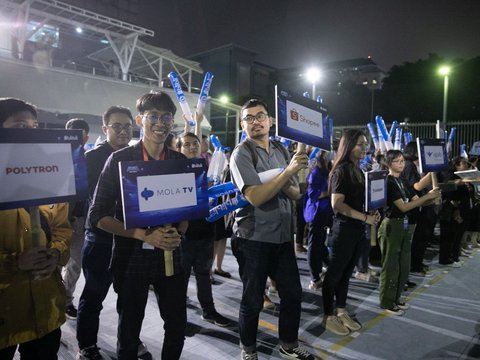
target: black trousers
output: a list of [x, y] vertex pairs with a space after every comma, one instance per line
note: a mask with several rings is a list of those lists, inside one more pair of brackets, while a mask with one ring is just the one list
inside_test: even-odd
[[118, 360], [130, 360], [137, 359], [138, 343], [146, 306], [150, 283], [153, 287], [165, 329], [161, 360], [174, 360], [179, 359], [183, 348], [186, 323], [186, 298], [184, 273], [168, 277], [161, 277], [153, 281], [142, 279], [128, 278], [120, 281], [114, 277], [113, 286], [118, 295], [117, 306], [117, 311], [119, 315], [118, 332]]
[[61, 332], [60, 328], [55, 330], [40, 338], [28, 342], [13, 346], [0, 350], [0, 360], [12, 360], [18, 347], [21, 360], [36, 360], [40, 359], [45, 360], [58, 360], [57, 354], [60, 346]]
[[334, 315], [334, 301], [337, 308], [345, 308], [346, 304], [349, 282], [349, 280], [360, 255], [363, 244], [365, 240], [365, 226], [362, 221], [353, 220], [335, 217], [333, 222], [332, 233], [332, 244], [331, 255], [329, 264], [323, 285], [322, 292], [324, 311], [324, 315]]

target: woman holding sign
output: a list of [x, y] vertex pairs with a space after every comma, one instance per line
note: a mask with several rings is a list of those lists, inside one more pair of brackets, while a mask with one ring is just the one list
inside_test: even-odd
[[[335, 215], [333, 222], [331, 244], [332, 249], [330, 262], [325, 278], [322, 291], [325, 317], [323, 323], [325, 328], [338, 335], [348, 335], [351, 331], [357, 331], [362, 327], [358, 322], [350, 318], [346, 310], [346, 302], [350, 277], [357, 262], [363, 244], [365, 240], [365, 224], [376, 225], [380, 219], [380, 215], [376, 213], [372, 215], [364, 213], [365, 185], [364, 175], [359, 166], [360, 160], [364, 158], [368, 147], [368, 143], [365, 134], [359, 130], [350, 129], [345, 131], [340, 141], [338, 151], [329, 178], [329, 191], [331, 195], [331, 203]], [[336, 303], [336, 313], [334, 309], [334, 299]]]
[[380, 307], [384, 309], [389, 313], [395, 315], [402, 315], [409, 305], [402, 301], [400, 296], [408, 277], [410, 266], [410, 253], [411, 241], [415, 227], [413, 219], [417, 216], [410, 216], [413, 209], [432, 202], [441, 196], [437, 187], [421, 197], [417, 196], [406, 180], [400, 177], [405, 167], [405, 160], [401, 151], [397, 150], [389, 150], [386, 155], [386, 161], [389, 172], [387, 180], [387, 205], [384, 218], [378, 231], [378, 235], [382, 256], [382, 267], [380, 275], [380, 287], [379, 291]]

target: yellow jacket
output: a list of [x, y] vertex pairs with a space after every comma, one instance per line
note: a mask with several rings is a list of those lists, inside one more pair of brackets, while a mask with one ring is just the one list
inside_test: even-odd
[[[61, 326], [65, 321], [65, 290], [59, 270], [55, 271], [49, 278], [40, 280], [33, 280], [31, 272], [18, 269], [17, 264], [17, 256], [32, 246], [30, 216], [26, 210], [22, 209], [0, 210], [0, 349], [30, 341], [42, 337]], [[39, 207], [50, 227], [51, 241], [47, 243], [46, 234], [41, 230], [41, 245], [60, 250], [59, 265], [64, 265], [68, 262], [70, 240], [72, 231], [68, 219], [68, 203], [45, 205]]]

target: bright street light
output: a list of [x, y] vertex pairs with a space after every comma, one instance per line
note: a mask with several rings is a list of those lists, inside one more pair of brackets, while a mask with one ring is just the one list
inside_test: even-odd
[[316, 84], [321, 77], [321, 73], [319, 69], [315, 67], [310, 67], [305, 74], [305, 76], [308, 81], [312, 83], [312, 99], [315, 99], [316, 93]]
[[228, 96], [226, 95], [222, 95], [219, 97], [219, 101], [224, 104], [230, 103], [228, 102], [230, 101]]
[[443, 112], [442, 121], [444, 129], [446, 129], [447, 109], [448, 90], [448, 86], [449, 82], [448, 76], [450, 72], [450, 67], [446, 66], [441, 66], [438, 71], [440, 75], [444, 76], [444, 87], [443, 108]]
[[440, 74], [444, 76], [445, 76], [449, 75], [450, 71], [450, 67], [446, 66], [443, 66], [439, 68], [439, 74]]

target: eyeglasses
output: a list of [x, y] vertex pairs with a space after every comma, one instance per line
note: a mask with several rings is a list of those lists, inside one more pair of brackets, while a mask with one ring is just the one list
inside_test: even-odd
[[174, 122], [174, 117], [171, 112], [170, 114], [169, 112], [160, 114], [155, 112], [150, 113], [142, 115], [151, 123], [157, 123], [160, 119], [162, 123], [166, 125], [170, 125]]
[[106, 126], [111, 128], [112, 129], [117, 133], [119, 133], [123, 130], [127, 131], [125, 132], [130, 132], [132, 129], [132, 124], [125, 124], [116, 123], [107, 125]]
[[263, 122], [268, 119], [268, 114], [262, 112], [258, 112], [254, 117], [253, 115], [249, 115], [243, 118], [242, 120], [249, 124], [251, 124], [256, 120], [259, 122]]

